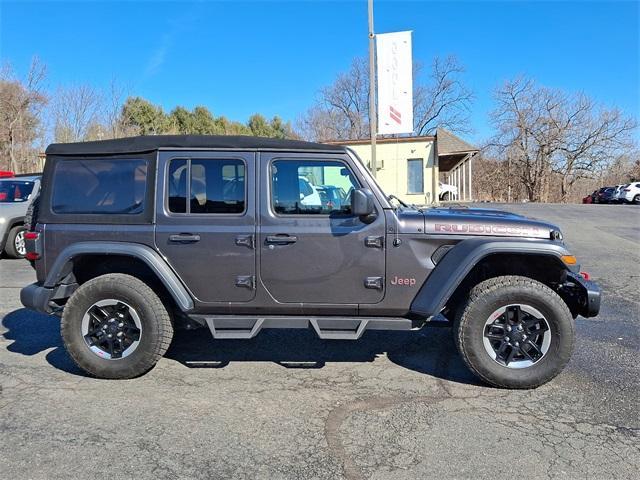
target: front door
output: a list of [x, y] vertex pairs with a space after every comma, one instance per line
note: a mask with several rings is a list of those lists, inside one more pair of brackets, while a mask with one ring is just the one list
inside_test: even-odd
[[203, 303], [230, 302], [249, 302], [255, 295], [256, 252], [255, 247], [255, 154], [234, 152], [192, 152], [186, 153], [164, 152], [160, 154], [159, 173], [164, 189], [158, 187], [157, 207], [156, 245], [196, 299]]
[[385, 253], [384, 249], [385, 219], [379, 204], [377, 217], [372, 223], [365, 223], [350, 213], [350, 190], [362, 187], [362, 180], [348, 162], [345, 156], [326, 154], [296, 154], [262, 153], [260, 161], [260, 226], [259, 237], [260, 259], [260, 277], [264, 287], [276, 301], [283, 303], [324, 304], [328, 305], [371, 304], [381, 301], [384, 295]]

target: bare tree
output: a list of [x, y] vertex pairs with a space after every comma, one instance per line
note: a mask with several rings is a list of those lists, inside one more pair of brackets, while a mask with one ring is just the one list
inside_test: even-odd
[[[333, 84], [320, 90], [317, 101], [299, 120], [297, 126], [304, 138], [316, 140], [347, 139], [369, 138], [369, 76], [367, 59], [358, 57], [354, 59], [348, 71], [339, 74]], [[443, 60], [436, 58], [433, 63], [428, 82], [422, 84], [421, 77], [422, 68], [419, 64], [414, 65], [414, 114], [415, 134], [422, 135], [433, 133], [439, 126], [461, 133], [468, 132], [468, 117], [473, 95], [462, 83], [461, 76], [464, 70], [453, 56]]]
[[87, 85], [73, 85], [66, 87], [60, 87], [56, 92], [53, 106], [54, 138], [56, 142], [64, 143], [98, 139], [104, 135], [103, 129], [98, 127], [100, 123], [103, 105], [102, 95], [94, 87]]
[[46, 66], [40, 62], [38, 58], [34, 58], [26, 75], [23, 79], [16, 76], [10, 66], [4, 66], [0, 75], [0, 144], [3, 154], [8, 154], [10, 169], [16, 172], [23, 170], [22, 165], [34, 160], [33, 144], [37, 137], [41, 121], [40, 115], [43, 107], [47, 103], [47, 98], [43, 91], [43, 85], [46, 74]]
[[538, 86], [532, 79], [519, 78], [506, 83], [496, 91], [496, 107], [491, 116], [497, 132], [491, 143], [518, 175], [520, 182], [525, 187], [529, 201], [546, 201], [549, 197], [552, 179], [559, 175], [560, 181], [560, 200], [565, 201], [576, 181], [593, 175], [632, 145], [632, 133], [637, 125], [634, 119], [625, 117], [619, 110], [601, 108], [583, 94], [571, 95], [561, 91]]
[[601, 168], [608, 165], [633, 145], [632, 134], [637, 125], [635, 120], [627, 117], [618, 109], [606, 109], [598, 107], [591, 99], [583, 95], [579, 95], [574, 99], [568, 101], [567, 110], [562, 117], [563, 122], [557, 128], [564, 131], [563, 140], [559, 150], [559, 155], [554, 159], [552, 167], [554, 172], [558, 173], [561, 177], [561, 201], [565, 201], [575, 183], [582, 178], [590, 178]]
[[[428, 83], [423, 84], [418, 81], [414, 89], [414, 122], [416, 135], [426, 135], [434, 133], [437, 128], [444, 128], [459, 133], [470, 133], [469, 116], [474, 95], [464, 84], [461, 78], [464, 71], [463, 67], [453, 55], [442, 59], [436, 57], [433, 61]], [[423, 67], [417, 63], [414, 67], [414, 78], [419, 81]]]
[[318, 140], [369, 138], [369, 117], [368, 113], [369, 103], [368, 93], [369, 89], [369, 83], [368, 64], [365, 58], [358, 57], [353, 60], [348, 72], [340, 73], [332, 85], [322, 88], [319, 93], [319, 97], [314, 106], [300, 119], [298, 127], [303, 133], [303, 137]]
[[121, 84], [113, 77], [103, 98], [104, 103], [103, 110], [103, 118], [108, 138], [118, 138], [132, 134], [121, 122], [121, 113], [124, 102], [129, 95], [128, 89]]

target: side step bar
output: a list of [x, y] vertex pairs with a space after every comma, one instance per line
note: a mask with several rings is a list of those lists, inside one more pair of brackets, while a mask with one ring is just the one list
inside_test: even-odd
[[311, 317], [287, 316], [206, 315], [191, 315], [191, 319], [203, 325], [207, 325], [215, 339], [252, 339], [264, 328], [313, 328], [320, 339], [349, 340], [358, 340], [366, 330], [394, 330], [407, 331], [414, 328], [413, 322], [409, 319], [398, 317]]

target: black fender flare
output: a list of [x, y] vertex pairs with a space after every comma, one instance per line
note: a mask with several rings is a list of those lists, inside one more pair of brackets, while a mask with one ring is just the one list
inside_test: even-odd
[[57, 287], [61, 279], [70, 273], [74, 259], [83, 255], [114, 255], [134, 257], [144, 262], [157, 276], [167, 289], [180, 308], [184, 311], [188, 311], [194, 308], [193, 300], [183, 284], [164, 259], [154, 249], [142, 244], [119, 242], [80, 242], [69, 246], [62, 250], [49, 270], [47, 277], [43, 284], [44, 288], [53, 289]]
[[556, 259], [560, 267], [569, 270], [560, 257], [570, 254], [562, 244], [550, 241], [519, 239], [499, 239], [475, 238], [461, 241], [446, 254], [426, 279], [413, 301], [410, 308], [410, 312], [428, 319], [439, 313], [444, 307], [457, 288], [471, 270], [486, 256], [498, 253], [517, 254], [545, 255]]

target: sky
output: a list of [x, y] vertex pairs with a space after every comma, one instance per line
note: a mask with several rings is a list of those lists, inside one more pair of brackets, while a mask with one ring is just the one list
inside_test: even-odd
[[[367, 0], [345, 1], [119, 1], [106, 0], [75, 2], [52, 0], [42, 2], [0, 0], [0, 62], [9, 63], [22, 75], [35, 55], [48, 65], [48, 87], [53, 90], [60, 85], [89, 83], [97, 87], [106, 87], [114, 77], [130, 91], [164, 107], [205, 105], [215, 114], [243, 122], [256, 111], [270, 117], [276, 115], [293, 122], [313, 104], [319, 89], [331, 83], [339, 72], [346, 70], [354, 57], [367, 55]], [[636, 117], [640, 115], [640, 1], [629, 1], [393, 1], [375, 0], [375, 29], [378, 33], [413, 30], [413, 59], [429, 65], [435, 56], [455, 55], [465, 68], [464, 81], [475, 94], [468, 140], [479, 143], [492, 134], [488, 116], [493, 107], [492, 94], [498, 85], [519, 75], [529, 75], [545, 86], [585, 93], [608, 106], [615, 106]]]

